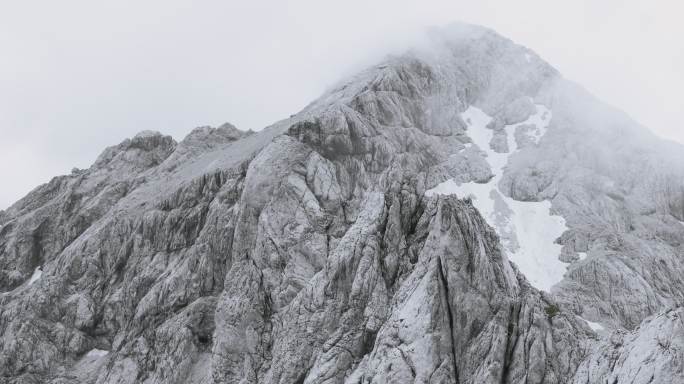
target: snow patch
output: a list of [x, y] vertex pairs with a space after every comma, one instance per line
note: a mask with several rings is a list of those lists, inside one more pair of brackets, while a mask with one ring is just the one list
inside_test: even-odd
[[599, 323], [589, 321], [585, 319], [583, 319], [588, 325], [590, 328], [596, 332], [602, 331], [606, 328], [603, 326]]
[[532, 56], [528, 53], [525, 53], [524, 56], [527, 62], [530, 63], [531, 61]]
[[587, 321], [586, 321], [590, 328], [595, 331], [601, 331], [605, 329], [601, 324], [595, 322]]
[[486, 128], [492, 118], [481, 110], [471, 106], [461, 116], [468, 125], [468, 134], [473, 142], [482, 152], [490, 166], [494, 177], [487, 183], [466, 183], [458, 185], [452, 178], [425, 192], [427, 196], [456, 194], [460, 198], [470, 197], [473, 203], [490, 225], [496, 229], [509, 259], [515, 263], [534, 287], [548, 292], [553, 285], [562, 280], [567, 268], [559, 259], [562, 247], [554, 241], [568, 229], [562, 216], [552, 215], [550, 201], [532, 202], [521, 202], [506, 196], [500, 191], [498, 185], [511, 154], [518, 150], [514, 134], [517, 127], [521, 125], [533, 125], [535, 129], [528, 133], [535, 144], [545, 135], [551, 116], [551, 111], [544, 106], [537, 104], [535, 113], [523, 122], [504, 127], [508, 141], [509, 153], [496, 153], [489, 145], [494, 134], [493, 130]]
[[30, 285], [34, 283], [36, 281], [41, 278], [43, 272], [42, 271], [40, 265], [38, 268], [37, 266], [33, 273], [28, 282], [28, 285]]
[[85, 357], [92, 358], [100, 358], [106, 356], [109, 352], [110, 351], [97, 349], [95, 348], [86, 353]]

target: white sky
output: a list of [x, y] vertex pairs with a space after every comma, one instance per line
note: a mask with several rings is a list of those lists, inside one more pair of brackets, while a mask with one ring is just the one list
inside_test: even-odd
[[487, 26], [519, 43], [532, 48], [569, 78], [575, 80], [602, 99], [621, 108], [660, 135], [684, 142], [684, 96], [684, 3], [679, 0], [590, 0], [556, 1], [546, 0], [486, 1], [392, 0], [210, 1], [63, 1], [0, 0], [0, 209], [5, 208], [39, 184], [76, 166], [86, 168], [104, 148], [145, 129], [158, 130], [179, 139], [198, 125], [217, 125], [228, 121], [243, 129], [259, 129], [302, 108], [335, 82], [391, 52], [405, 48], [424, 28], [459, 20]]

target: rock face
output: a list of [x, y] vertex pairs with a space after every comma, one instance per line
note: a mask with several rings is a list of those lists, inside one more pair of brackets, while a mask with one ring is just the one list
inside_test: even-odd
[[[0, 382], [19, 383], [666, 383], [684, 382], [683, 297], [684, 293], [684, 148], [658, 139], [623, 114], [603, 104], [563, 78], [537, 55], [484, 28], [456, 24], [431, 35], [431, 44], [383, 62], [338, 85], [296, 115], [257, 132], [243, 132], [230, 125], [196, 128], [181, 143], [155, 132], [145, 132], [105, 151], [89, 169], [54, 178], [0, 214]], [[510, 262], [512, 238], [524, 246], [524, 208], [542, 205], [566, 227], [558, 238], [540, 239], [557, 245], [561, 252], [540, 255], [568, 269], [550, 289], [538, 290], [525, 264]], [[458, 189], [490, 183], [496, 192], [490, 196], [466, 196]], [[471, 107], [490, 117], [486, 127], [469, 120]], [[545, 107], [544, 127], [531, 117]]]

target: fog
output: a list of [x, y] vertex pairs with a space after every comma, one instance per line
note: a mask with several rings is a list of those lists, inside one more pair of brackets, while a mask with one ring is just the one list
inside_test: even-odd
[[326, 2], [322, 1], [148, 1], [144, 2], [40, 1], [0, 2], [0, 179], [0, 209], [5, 208], [39, 184], [74, 167], [88, 167], [104, 148], [145, 129], [157, 130], [180, 139], [194, 127], [230, 122], [242, 129], [258, 129], [298, 111], [332, 84], [392, 52], [399, 52], [414, 43], [428, 26], [441, 26], [455, 20], [484, 25], [539, 53], [566, 77], [576, 81], [603, 100], [622, 109], [663, 137], [684, 142], [683, 120], [684, 58], [684, 27], [678, 19], [684, 10], [679, 1], [576, 1], [563, 3], [544, 1], [411, 1], [399, 0]]

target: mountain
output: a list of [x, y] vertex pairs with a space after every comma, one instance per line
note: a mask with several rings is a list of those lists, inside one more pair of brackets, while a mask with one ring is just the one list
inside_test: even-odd
[[180, 142], [156, 132], [144, 132], [104, 151], [90, 168], [57, 177], [31, 192], [0, 215], [0, 383], [684, 383], [684, 147], [663, 140], [565, 78], [533, 52], [483, 27], [456, 24], [431, 31], [427, 43], [386, 60], [339, 84], [297, 114], [257, 132], [240, 131], [231, 125], [197, 128]]

